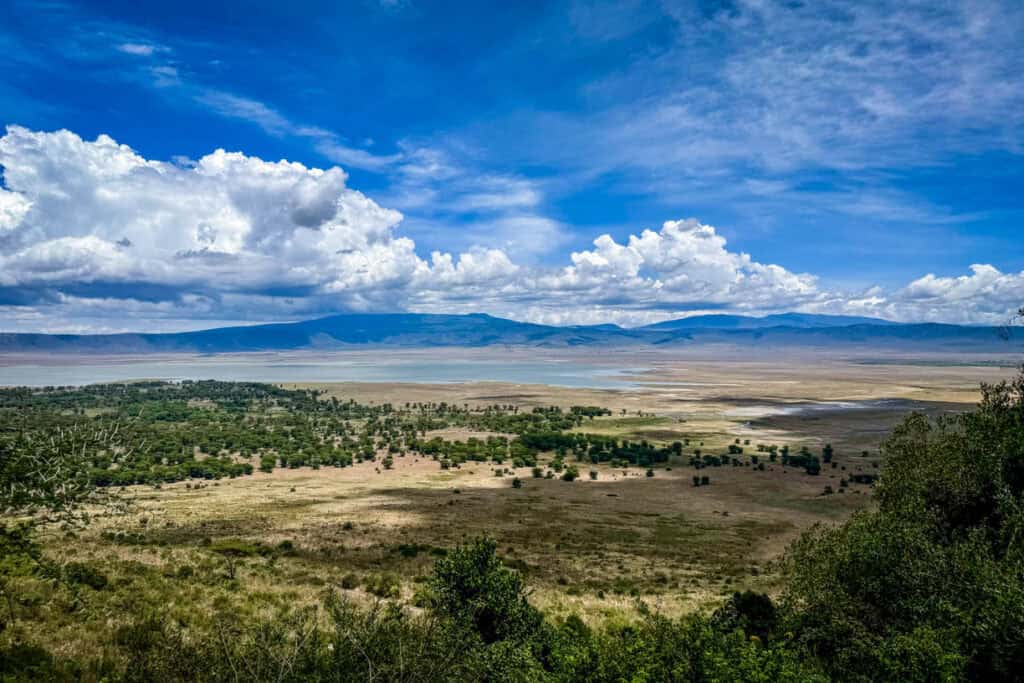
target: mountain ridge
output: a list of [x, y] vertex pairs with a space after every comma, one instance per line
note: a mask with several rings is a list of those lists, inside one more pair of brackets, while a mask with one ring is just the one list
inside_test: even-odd
[[623, 328], [613, 324], [557, 326], [515, 321], [483, 314], [345, 313], [303, 321], [213, 328], [188, 332], [160, 333], [128, 333], [87, 335], [27, 333], [0, 333], [0, 353], [88, 353], [133, 354], [166, 352], [217, 353], [310, 350], [337, 350], [372, 347], [421, 348], [444, 346], [474, 347], [500, 345], [548, 347], [714, 344], [800, 346], [877, 346], [928, 349], [1014, 351], [1024, 347], [1016, 336], [1006, 339], [1001, 328], [933, 323], [903, 323], [871, 318], [795, 313], [758, 317], [718, 314], [688, 317], [637, 328]]
[[730, 314], [711, 314], [687, 317], [664, 321], [645, 326], [640, 329], [663, 330], [688, 329], [760, 329], [772, 327], [798, 327], [802, 328], [839, 327], [861, 324], [884, 325], [898, 325], [905, 324], [878, 318], [789, 312], [758, 317]]

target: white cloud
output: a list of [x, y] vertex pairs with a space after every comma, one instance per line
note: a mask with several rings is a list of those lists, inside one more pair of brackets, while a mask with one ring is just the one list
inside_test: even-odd
[[947, 277], [928, 274], [890, 292], [876, 285], [858, 293], [828, 293], [805, 308], [809, 311], [870, 316], [909, 322], [936, 322], [960, 324], [983, 324], [1000, 326], [1006, 324], [1024, 303], [1024, 272], [1005, 273], [989, 264], [975, 264], [970, 267], [970, 274]]
[[391, 167], [402, 159], [402, 154], [376, 155], [366, 150], [343, 144], [334, 137], [329, 135], [324, 135], [316, 145], [316, 149], [325, 157], [336, 163], [368, 170], [377, 171]]
[[799, 305], [817, 297], [816, 277], [805, 274], [794, 274], [779, 266], [755, 262], [748, 255], [729, 251], [724, 238], [712, 227], [693, 219], [665, 222], [659, 232], [644, 230], [639, 236], [631, 235], [626, 244], [619, 244], [609, 235], [602, 235], [594, 241], [595, 249], [571, 254], [572, 264], [550, 281], [553, 286], [579, 291], [610, 285], [631, 292], [649, 303], [684, 305], [698, 302], [729, 303], [738, 308], [767, 309]]
[[[403, 139], [396, 142], [396, 151], [389, 153], [372, 152], [373, 140], [365, 139], [362, 147], [354, 146], [343, 136], [321, 127], [302, 123], [259, 100], [201, 85], [183, 76], [174, 65], [148, 66], [148, 84], [174, 98], [187, 97], [216, 115], [252, 123], [271, 136], [306, 139], [322, 157], [342, 166], [384, 175], [389, 182], [383, 196], [386, 202], [404, 211], [416, 212], [416, 224], [432, 231], [450, 232], [449, 225], [460, 224], [456, 234], [446, 234], [444, 242], [465, 249], [504, 248], [512, 254], [532, 259], [560, 248], [570, 239], [563, 225], [538, 214], [544, 195], [538, 181], [511, 174], [488, 172], [478, 168], [474, 158], [482, 155], [480, 150], [453, 149]], [[522, 239], [523, 228], [532, 231], [538, 238]]]
[[439, 210], [439, 215], [430, 221], [414, 220], [418, 233], [432, 233], [434, 237], [443, 236], [445, 244], [459, 250], [486, 249], [500, 249], [516, 260], [524, 264], [533, 264], [546, 255], [560, 252], [570, 240], [570, 229], [560, 222], [529, 212], [505, 212], [489, 213], [470, 218]]
[[[524, 109], [474, 125], [466, 134], [497, 149], [507, 161], [555, 168], [581, 185], [614, 173], [617, 192], [659, 197], [669, 206], [702, 206], [724, 201], [739, 207], [770, 202], [772, 215], [789, 215], [808, 208], [889, 222], [971, 220], [944, 206], [931, 206], [897, 179], [910, 170], [955, 163], [963, 155], [1024, 152], [1024, 80], [1016, 76], [1024, 57], [1024, 4], [1016, 0], [815, 1], [742, 0], [726, 3], [667, 2], [649, 3], [630, 15], [628, 3], [619, 3], [613, 11], [587, 2], [583, 16], [625, 31], [659, 11], [667, 15], [654, 17], [665, 39], [647, 42], [583, 88], [584, 107], [541, 110]], [[603, 47], [604, 35], [573, 21], [582, 49]], [[822, 190], [822, 185], [853, 189], [842, 197]]]
[[485, 284], [506, 280], [516, 274], [519, 269], [504, 252], [496, 249], [482, 249], [461, 254], [458, 261], [454, 263], [451, 254], [436, 251], [432, 253], [432, 278], [439, 284]]
[[66, 287], [101, 283], [146, 282], [185, 291], [248, 292], [299, 287], [310, 292], [330, 292], [345, 296], [406, 283], [425, 264], [415, 255], [412, 242], [392, 235], [402, 215], [385, 208], [346, 186], [346, 176], [339, 168], [321, 170], [286, 161], [272, 162], [218, 150], [200, 159], [190, 168], [146, 159], [104, 135], [89, 143], [68, 131], [40, 134], [12, 126], [0, 141], [0, 157], [7, 189], [2, 196], [3, 253], [0, 257], [0, 283], [9, 287]]
[[910, 283], [907, 287], [894, 293], [881, 307], [895, 317], [954, 322], [987, 322], [993, 324], [1004, 324], [1014, 311], [1024, 304], [1024, 271], [1017, 273], [1004, 273], [989, 264], [975, 264], [970, 267], [971, 274], [952, 277], [937, 277], [931, 273]]
[[7, 232], [12, 231], [22, 220], [30, 207], [30, 202], [22, 195], [12, 192], [0, 188], [0, 236]]
[[475, 178], [469, 183], [467, 178], [463, 178], [462, 187], [463, 193], [455, 197], [451, 202], [449, 208], [454, 211], [464, 212], [504, 210], [509, 209], [530, 209], [539, 205], [542, 199], [542, 195], [534, 183], [523, 178], [486, 174]]
[[563, 248], [571, 240], [570, 230], [563, 224], [541, 214], [545, 195], [542, 181], [509, 174], [485, 172], [445, 148], [415, 145], [407, 142], [401, 145], [403, 159], [395, 166], [391, 185], [383, 194], [385, 201], [411, 214], [408, 230], [434, 244], [439, 241], [461, 250], [480, 249], [501, 249], [514, 258], [529, 263]]
[[[926, 276], [890, 293], [877, 288], [853, 294], [823, 290], [814, 275], [797, 273], [732, 250], [716, 229], [695, 219], [665, 222], [658, 230], [644, 230], [620, 243], [607, 233], [596, 238], [591, 249], [574, 252], [562, 268], [541, 267], [519, 259], [530, 249], [514, 242], [554, 241], [560, 233], [539, 216], [514, 222], [502, 213], [481, 215], [479, 228], [503, 237], [505, 243], [467, 248], [458, 256], [439, 250], [422, 259], [413, 240], [399, 233], [402, 216], [349, 187], [347, 175], [339, 168], [319, 169], [288, 161], [267, 161], [238, 152], [215, 151], [187, 164], [150, 160], [104, 134], [89, 142], [68, 131], [45, 133], [12, 126], [0, 140], [0, 324], [9, 329], [79, 327], [88, 323], [99, 329], [166, 328], [172, 321], [204, 319], [210, 321], [295, 319], [344, 310], [479, 311], [542, 322], [639, 324], [705, 310], [731, 310], [756, 313], [796, 310], [856, 313], [897, 319], [1000, 322], [1024, 300], [1024, 273], [1003, 273], [990, 265], [974, 265], [971, 274], [957, 277]], [[421, 162], [417, 174], [451, 177], [444, 163]]]
[[[559, 269], [498, 267], [507, 261], [495, 259], [487, 270], [494, 275], [488, 286], [479, 286], [487, 278], [477, 273], [474, 285], [457, 292], [426, 291], [412, 296], [409, 302], [418, 309], [431, 311], [454, 310], [465, 312], [479, 310], [521, 319], [562, 324], [589, 324], [615, 322], [622, 324], [641, 324], [684, 315], [695, 310], [726, 308], [751, 312], [791, 310], [823, 300], [812, 275], [794, 274], [777, 265], [758, 263], [745, 254], [728, 251], [725, 239], [712, 227], [690, 219], [666, 222], [658, 232], [646, 230], [621, 244], [605, 233], [594, 240], [594, 249], [571, 253], [571, 264]], [[450, 265], [444, 269], [436, 256], [434, 272], [450, 272]], [[493, 249], [491, 254], [505, 254]]]
[[280, 135], [297, 131], [298, 127], [278, 112], [259, 101], [216, 90], [205, 89], [195, 94], [196, 101], [208, 107], [215, 112], [223, 116], [245, 120], [257, 125], [272, 135]]
[[179, 72], [176, 67], [168, 65], [160, 65], [149, 68], [149, 72], [153, 80], [153, 84], [157, 87], [162, 88], [169, 88], [180, 85], [181, 81]]
[[171, 69], [171, 67], [159, 67], [152, 69], [155, 78], [154, 83], [157, 87], [175, 86], [190, 92], [195, 101], [222, 116], [247, 121], [260, 127], [268, 134], [279, 137], [292, 136], [311, 140], [318, 152], [331, 161], [352, 167], [378, 172], [393, 166], [404, 159], [404, 154], [380, 155], [346, 144], [334, 133], [317, 126], [311, 126], [297, 123], [260, 101], [215, 89], [197, 87], [180, 80], [175, 69], [173, 74], [162, 73], [157, 69]]
[[122, 52], [131, 55], [148, 57], [157, 52], [165, 52], [169, 50], [165, 47], [148, 43], [126, 42], [118, 45], [117, 49]]

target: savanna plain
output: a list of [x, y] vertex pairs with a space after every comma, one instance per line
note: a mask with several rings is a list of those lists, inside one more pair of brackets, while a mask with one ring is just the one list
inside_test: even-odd
[[[979, 383], [1004, 381], [1014, 375], [1014, 357], [849, 353], [753, 354], [739, 349], [668, 354], [545, 352], [551, 362], [587, 361], [625, 369], [618, 389], [486, 381], [436, 383], [372, 382], [138, 382], [94, 387], [3, 389], [6, 429], [14, 431], [19, 420], [46, 418], [61, 435], [106, 416], [125, 437], [165, 440], [156, 449], [111, 435], [107, 461], [93, 464], [117, 503], [88, 503], [89, 524], [44, 524], [37, 535], [41, 554], [57, 566], [72, 567], [78, 582], [70, 592], [44, 576], [6, 572], [7, 630], [57, 656], [81, 662], [127, 637], [124, 625], [145, 612], [185, 625], [226, 610], [246, 614], [316, 605], [329, 590], [364, 608], [393, 603], [420, 610], [434, 564], [456, 548], [487, 538], [504, 565], [518, 571], [529, 588], [529, 602], [553, 620], [572, 618], [598, 628], [653, 611], [669, 617], [712, 612], [737, 593], [751, 591], [777, 597], [785, 581], [779, 564], [788, 546], [814, 525], [837, 525], [872, 504], [872, 489], [885, 464], [884, 439], [912, 411], [934, 417], [969, 410], [979, 401]], [[478, 359], [528, 356], [525, 350], [457, 352]], [[409, 363], [456, 352], [406, 352]]]

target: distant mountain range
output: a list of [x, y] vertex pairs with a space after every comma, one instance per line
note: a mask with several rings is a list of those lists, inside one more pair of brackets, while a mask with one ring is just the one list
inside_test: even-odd
[[218, 328], [191, 332], [151, 334], [139, 333], [93, 335], [0, 334], [0, 352], [140, 354], [162, 352], [218, 353], [303, 350], [334, 350], [369, 347], [414, 347], [510, 345], [548, 347], [727, 344], [762, 347], [789, 346], [883, 348], [964, 351], [1024, 351], [1024, 331], [1008, 337], [1002, 328], [937, 324], [905, 324], [870, 318], [789, 313], [760, 317], [706, 314], [629, 329], [609, 324], [590, 326], [553, 326], [519, 322], [480, 314], [457, 315], [409, 314], [344, 314], [301, 322]]
[[853, 326], [854, 325], [897, 325], [897, 323], [877, 318], [849, 316], [795, 313], [784, 313], [761, 317], [721, 314], [713, 314], [696, 316], [667, 321], [650, 325], [643, 329], [654, 330], [708, 329], [759, 329], [775, 327], [814, 328]]

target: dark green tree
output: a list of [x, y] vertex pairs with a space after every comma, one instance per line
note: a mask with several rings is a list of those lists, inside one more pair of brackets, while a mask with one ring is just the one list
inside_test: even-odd
[[939, 680], [1016, 681], [1024, 667], [1024, 373], [1011, 383], [983, 387], [983, 398], [977, 410], [959, 416], [931, 421], [922, 415], [913, 415], [897, 428], [882, 449], [887, 461], [874, 493], [877, 508], [861, 512], [839, 528], [819, 529], [803, 537], [789, 552], [790, 578], [785, 597], [791, 629], [838, 680]]
[[458, 547], [437, 560], [430, 585], [433, 606], [441, 614], [471, 623], [483, 642], [489, 644], [502, 640], [527, 640], [535, 634], [541, 619], [540, 613], [529, 604], [524, 583], [520, 574], [504, 565], [496, 554], [497, 544], [493, 539], [484, 538], [467, 545]]

